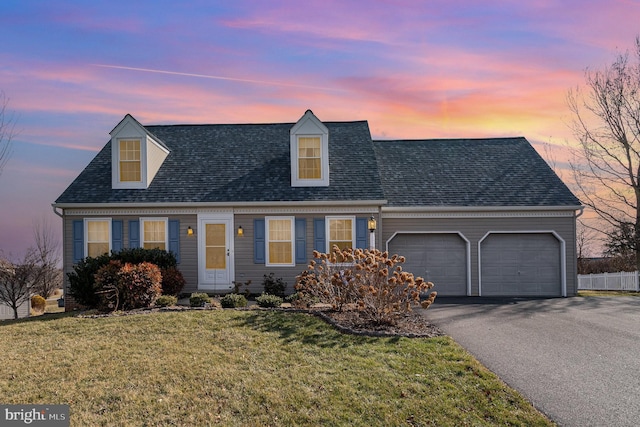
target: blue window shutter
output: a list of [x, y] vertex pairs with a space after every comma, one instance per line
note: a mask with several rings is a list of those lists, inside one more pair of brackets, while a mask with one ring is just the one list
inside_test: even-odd
[[325, 218], [314, 218], [314, 250], [323, 253], [327, 253], [325, 234]]
[[180, 263], [180, 220], [168, 220], [169, 245], [169, 251], [173, 253], [176, 258], [177, 262]]
[[367, 227], [367, 222], [368, 222], [367, 218], [356, 218], [356, 248], [366, 249], [368, 248], [367, 235], [368, 230]]
[[307, 261], [306, 252], [306, 218], [295, 218], [295, 263], [304, 263]]
[[73, 264], [77, 263], [84, 258], [84, 220], [74, 220], [72, 225], [73, 241]]
[[259, 264], [263, 264], [266, 262], [265, 251], [265, 219], [254, 219], [254, 263]]
[[123, 220], [112, 220], [112, 242], [111, 246], [113, 252], [120, 252], [123, 248]]
[[129, 248], [140, 248], [140, 224], [139, 220], [133, 220], [129, 222]]

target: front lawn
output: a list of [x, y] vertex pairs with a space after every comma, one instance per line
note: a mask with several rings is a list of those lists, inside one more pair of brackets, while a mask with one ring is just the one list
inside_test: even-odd
[[359, 337], [341, 334], [319, 319], [306, 314], [252, 310], [216, 310], [161, 313], [103, 318], [80, 318], [64, 315], [0, 323], [0, 349], [3, 365], [0, 375], [0, 396], [3, 404], [70, 404], [71, 426], [88, 425], [120, 426], [161, 425], [336, 425], [375, 426], [553, 425], [517, 393], [504, 384], [448, 337], [424, 339]]

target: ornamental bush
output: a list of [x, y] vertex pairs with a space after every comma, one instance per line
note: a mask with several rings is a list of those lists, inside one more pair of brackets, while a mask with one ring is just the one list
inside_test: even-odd
[[288, 284], [281, 278], [276, 278], [273, 272], [268, 275], [264, 275], [263, 284], [265, 294], [274, 295], [284, 297], [285, 291]]
[[39, 295], [35, 295], [31, 297], [31, 308], [35, 311], [40, 312], [44, 312], [46, 307], [46, 302], [45, 298]]
[[174, 306], [176, 305], [178, 300], [176, 296], [170, 295], [162, 295], [158, 297], [156, 301], [156, 305], [162, 307], [169, 307]]
[[176, 296], [180, 294], [186, 283], [186, 282], [180, 270], [175, 267], [170, 267], [161, 269], [162, 281], [161, 285], [162, 287], [162, 295], [171, 295]]
[[122, 309], [126, 310], [153, 306], [156, 300], [161, 293], [161, 282], [162, 278], [160, 270], [156, 265], [148, 262], [143, 262], [139, 264], [125, 263], [118, 273], [118, 283], [122, 297]]
[[[377, 324], [394, 324], [397, 319], [412, 310], [413, 306], [420, 305], [420, 295], [433, 287], [432, 283], [403, 270], [401, 264], [405, 262], [405, 258], [397, 255], [389, 256], [388, 252], [382, 252], [378, 250], [346, 249], [342, 250], [335, 246], [329, 254], [314, 252], [314, 259], [310, 263], [307, 270], [297, 277], [295, 288], [302, 301], [314, 301], [329, 304], [336, 310], [342, 310], [346, 307], [354, 307], [359, 311], [362, 318]], [[433, 303], [437, 293], [432, 291], [428, 299], [421, 305], [426, 308]]]
[[223, 296], [220, 300], [221, 306], [224, 308], [228, 308], [247, 307], [247, 300], [245, 296], [240, 294], [229, 293]]
[[69, 295], [78, 303], [88, 308], [97, 308], [101, 302], [100, 297], [96, 292], [95, 285], [95, 276], [100, 268], [109, 263], [111, 257], [107, 254], [96, 257], [88, 257], [81, 260], [74, 266], [72, 272], [67, 273], [69, 284]]
[[81, 260], [74, 266], [73, 271], [67, 274], [69, 281], [69, 294], [78, 303], [88, 308], [98, 308], [104, 304], [104, 295], [95, 292], [102, 292], [102, 287], [96, 288], [95, 281], [96, 274], [100, 268], [106, 265], [111, 261], [120, 261], [123, 265], [127, 263], [138, 264], [145, 262], [152, 263], [165, 270], [177, 270], [168, 273], [169, 280], [166, 285], [171, 293], [180, 288], [181, 292], [180, 284], [185, 285], [180, 281], [181, 274], [176, 268], [177, 263], [174, 254], [160, 249], [153, 249], [133, 248], [115, 252], [110, 255], [106, 254], [95, 257], [88, 257]]
[[104, 311], [110, 310], [114, 311], [121, 307], [122, 295], [121, 286], [119, 282], [120, 279], [118, 274], [122, 267], [121, 261], [113, 260], [100, 268], [95, 275], [94, 292], [98, 296], [99, 302], [95, 307]]
[[266, 308], [280, 307], [283, 301], [281, 297], [275, 295], [265, 294], [264, 293], [256, 298], [256, 302], [258, 306]]
[[154, 264], [161, 269], [166, 269], [177, 266], [177, 261], [173, 253], [160, 249], [128, 248], [112, 254], [112, 258], [120, 261], [124, 264], [128, 263], [133, 264], [139, 264], [145, 262]]
[[192, 293], [190, 297], [190, 306], [193, 307], [203, 307], [206, 303], [210, 303], [211, 301], [211, 297], [206, 293]]

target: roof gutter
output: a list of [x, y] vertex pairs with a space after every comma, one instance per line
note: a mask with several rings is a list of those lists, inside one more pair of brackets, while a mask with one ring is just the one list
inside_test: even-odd
[[253, 202], [155, 202], [137, 203], [133, 202], [125, 203], [56, 203], [52, 204], [54, 209], [71, 209], [106, 208], [154, 208], [205, 207], [209, 208], [220, 207], [230, 208], [235, 207], [268, 207], [272, 206], [283, 207], [292, 207], [297, 206], [314, 207], [331, 205], [334, 206], [379, 206], [387, 204], [387, 200], [361, 200], [339, 201], [327, 200], [325, 201], [275, 201]]
[[61, 218], [64, 218], [63, 214], [57, 211], [58, 207], [54, 204], [52, 204], [52, 208], [54, 213]]
[[384, 206], [381, 209], [383, 213], [388, 212], [402, 213], [425, 212], [449, 212], [453, 211], [458, 212], [480, 212], [525, 211], [570, 211], [583, 210], [584, 206], [576, 205], [578, 206], [508, 206], [488, 206], [484, 207], [472, 206], [416, 206], [406, 207]]

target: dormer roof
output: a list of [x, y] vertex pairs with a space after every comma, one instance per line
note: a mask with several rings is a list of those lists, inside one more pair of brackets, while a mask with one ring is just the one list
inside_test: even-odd
[[147, 134], [162, 142], [170, 152], [158, 170], [153, 180], [146, 189], [113, 189], [111, 185], [112, 141], [108, 142], [85, 169], [57, 200], [55, 204], [144, 203], [213, 203], [369, 201], [383, 205], [384, 199], [367, 121], [327, 122], [323, 123], [331, 137], [328, 144], [331, 182], [329, 186], [315, 187], [291, 187], [290, 131], [296, 123], [254, 124], [173, 125], [142, 126]]

